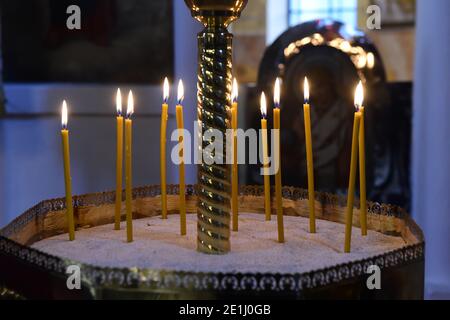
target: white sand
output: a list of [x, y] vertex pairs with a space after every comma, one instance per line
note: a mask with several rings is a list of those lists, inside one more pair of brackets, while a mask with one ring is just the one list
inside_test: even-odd
[[76, 241], [68, 242], [66, 234], [60, 235], [37, 242], [32, 247], [51, 254], [98, 266], [131, 267], [207, 272], [252, 272], [289, 273], [304, 272], [327, 267], [380, 254], [405, 246], [403, 238], [389, 236], [369, 230], [367, 237], [361, 237], [359, 228], [353, 228], [351, 253], [343, 253], [344, 237], [344, 225], [321, 220], [317, 220], [317, 234], [307, 233], [309, 221], [305, 218], [285, 216], [284, 220], [286, 241], [283, 245], [276, 241], [277, 237], [276, 217], [272, 217], [272, 221], [266, 222], [263, 214], [240, 214], [239, 232], [232, 232], [231, 245], [231, 253], [219, 256], [203, 254], [196, 251], [196, 214], [188, 214], [187, 221], [188, 236], [179, 236], [179, 216], [171, 215], [167, 221], [157, 217], [133, 220], [134, 232], [134, 243], [125, 243], [124, 223], [121, 231], [113, 231], [113, 225], [107, 225], [76, 231]]

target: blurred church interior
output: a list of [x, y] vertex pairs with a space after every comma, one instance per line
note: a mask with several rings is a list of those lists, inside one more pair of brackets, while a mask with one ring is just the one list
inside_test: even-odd
[[[424, 230], [426, 241], [426, 298], [450, 298], [450, 120], [450, 68], [448, 58], [450, 54], [450, 2], [445, 0], [251, 0], [241, 19], [231, 26], [234, 37], [233, 69], [239, 84], [239, 125], [244, 129], [259, 127], [259, 95], [262, 90], [271, 93], [275, 77], [282, 78], [282, 124], [283, 184], [306, 187], [302, 102], [303, 98], [302, 82], [305, 75], [310, 79], [316, 184], [318, 190], [342, 194], [346, 192], [352, 121], [352, 97], [357, 81], [362, 78], [366, 86], [368, 200], [404, 206]], [[0, 93], [0, 228], [40, 200], [64, 196], [59, 134], [61, 100], [68, 99], [70, 118], [73, 188], [75, 195], [115, 189], [115, 92], [118, 86], [125, 91], [132, 89], [136, 98], [134, 146], [134, 185], [159, 184], [159, 129], [163, 77], [168, 76], [172, 83], [182, 78], [185, 84], [185, 123], [192, 124], [196, 116], [197, 34], [202, 26], [193, 20], [183, 0], [129, 0], [54, 0], [36, 1], [17, 0], [1, 2]], [[258, 165], [240, 165], [240, 184], [263, 184]], [[68, 30], [66, 7], [79, 4], [82, 14], [82, 30]], [[377, 5], [381, 10], [381, 29], [368, 28], [367, 7]], [[178, 183], [178, 174], [175, 165], [169, 164], [168, 183]], [[188, 165], [187, 183], [196, 183], [196, 166]], [[169, 133], [176, 127], [175, 111], [172, 105], [169, 112]], [[170, 99], [174, 106], [176, 93], [173, 85]]]

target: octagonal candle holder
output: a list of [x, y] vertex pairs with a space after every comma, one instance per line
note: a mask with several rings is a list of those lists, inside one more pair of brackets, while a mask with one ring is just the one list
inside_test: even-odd
[[[404, 209], [391, 205], [368, 201], [368, 230], [403, 239], [404, 245], [394, 250], [382, 250], [379, 254], [356, 258], [348, 257], [345, 263], [337, 264], [330, 263], [324, 268], [314, 268], [305, 272], [295, 267], [299, 271], [285, 272], [268, 272], [263, 265], [257, 265], [253, 268], [261, 271], [245, 271], [239, 272], [195, 271], [187, 265], [181, 268], [124, 267], [112, 259], [108, 265], [89, 264], [74, 257], [69, 250], [63, 255], [54, 252], [47, 253], [34, 247], [37, 242], [60, 235], [65, 239], [67, 228], [65, 213], [65, 198], [41, 201], [0, 230], [0, 298], [53, 299], [187, 299], [261, 297], [259, 298], [334, 299], [422, 299], [424, 290], [424, 253], [425, 245], [422, 231]], [[105, 226], [113, 233], [115, 202], [115, 191], [73, 196], [76, 227], [78, 231]], [[137, 219], [155, 218], [161, 215], [160, 199], [161, 189], [159, 185], [133, 188], [133, 216]], [[346, 201], [346, 196], [316, 192], [317, 219], [340, 224], [344, 221]], [[282, 190], [284, 211], [287, 217], [298, 219], [307, 218], [308, 196], [307, 190], [285, 186]], [[264, 186], [240, 186], [239, 211], [260, 215], [264, 224]], [[372, 265], [377, 265], [382, 271], [381, 284], [382, 290], [370, 290], [366, 285], [368, 275], [365, 270]], [[67, 270], [68, 266], [79, 266], [81, 273], [81, 290], [68, 290], [66, 282], [68, 278]], [[167, 185], [168, 215], [178, 214], [178, 185]], [[195, 212], [197, 200], [196, 186], [188, 185], [186, 191], [187, 212]], [[359, 225], [358, 206], [356, 202], [354, 224]], [[63, 241], [69, 246], [77, 242]]]

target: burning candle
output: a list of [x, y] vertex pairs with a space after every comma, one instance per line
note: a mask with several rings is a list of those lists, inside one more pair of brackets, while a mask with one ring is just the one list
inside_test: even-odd
[[304, 103], [303, 107], [304, 111], [305, 138], [307, 162], [308, 191], [309, 201], [308, 200], [309, 208], [310, 233], [316, 233], [315, 212], [315, 206], [314, 175], [313, 154], [312, 150], [311, 127], [310, 116], [309, 93], [309, 86], [307, 78], [305, 76], [304, 83]]
[[266, 98], [264, 92], [262, 92], [260, 101], [261, 119], [261, 130], [262, 142], [263, 162], [264, 184], [264, 195], [265, 217], [266, 221], [271, 221], [271, 213], [270, 190], [270, 184], [269, 165], [268, 148], [267, 125], [267, 107]]
[[360, 126], [359, 133], [359, 153], [360, 187], [360, 218], [361, 232], [363, 236], [367, 236], [367, 211], [366, 188], [366, 183], [365, 160], [365, 126], [364, 122], [365, 110], [364, 106], [362, 105], [363, 101], [363, 89], [361, 81], [358, 86], [361, 93], [361, 99], [359, 107], [361, 114]]
[[122, 181], [123, 159], [123, 127], [122, 104], [122, 98], [120, 89], [117, 90], [116, 101], [117, 116], [116, 120], [117, 124], [116, 143], [117, 154], [116, 155], [116, 188], [115, 211], [115, 230], [120, 230], [121, 213], [122, 199]]
[[134, 112], [134, 101], [131, 89], [128, 96], [128, 101], [126, 118], [125, 123], [125, 151], [126, 155], [125, 162], [125, 169], [126, 199], [126, 224], [127, 242], [133, 242], [132, 212], [132, 121], [131, 117]]
[[362, 85], [358, 85], [355, 92], [355, 99], [354, 101], [355, 109], [353, 130], [351, 158], [350, 171], [348, 193], [346, 213], [345, 221], [346, 225], [345, 232], [345, 243], [344, 250], [346, 253], [350, 252], [353, 215], [354, 196], [355, 186], [356, 169], [358, 152], [358, 143], [359, 131], [360, 125], [361, 113], [359, 109], [362, 104], [363, 96], [363, 90]]
[[163, 90], [163, 100], [161, 117], [160, 140], [160, 164], [161, 186], [161, 199], [162, 215], [162, 219], [167, 219], [167, 200], [166, 177], [166, 137], [168, 114], [168, 109], [169, 87], [169, 83], [167, 77], [164, 79]]
[[61, 132], [63, 153], [64, 171], [65, 182], [66, 204], [66, 214], [68, 225], [69, 240], [72, 241], [75, 239], [75, 233], [74, 220], [73, 209], [71, 184], [70, 163], [69, 133], [68, 126], [68, 113], [66, 101], [64, 100], [62, 104], [62, 128]]
[[231, 200], [232, 214], [232, 227], [233, 231], [238, 231], [238, 182], [237, 149], [237, 136], [236, 132], [237, 128], [237, 121], [238, 101], [237, 103], [238, 95], [238, 85], [236, 79], [234, 79], [233, 82], [231, 99], [232, 101], [232, 106], [231, 110], [232, 120], [231, 119], [233, 138], [233, 152], [232, 175], [232, 196]]
[[278, 241], [283, 244], [284, 240], [284, 229], [283, 218], [282, 195], [281, 168], [281, 164], [280, 151], [281, 148], [280, 143], [280, 81], [277, 77], [275, 84], [274, 91], [274, 111], [273, 111], [275, 136], [274, 143], [279, 147], [274, 149], [278, 152], [275, 152], [275, 167], [277, 171], [275, 175], [275, 190], [276, 202], [277, 214], [278, 236]]
[[185, 177], [184, 154], [184, 142], [183, 131], [184, 127], [183, 120], [183, 109], [182, 104], [184, 97], [184, 89], [182, 80], [180, 80], [178, 87], [178, 93], [177, 97], [178, 103], [176, 107], [176, 116], [178, 131], [178, 140], [180, 148], [179, 155], [180, 159], [179, 172], [179, 201], [180, 223], [180, 229], [181, 235], [186, 235], [186, 216], [185, 193]]

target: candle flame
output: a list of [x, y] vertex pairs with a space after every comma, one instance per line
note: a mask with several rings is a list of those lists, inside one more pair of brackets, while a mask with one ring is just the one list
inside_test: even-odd
[[264, 92], [261, 93], [260, 103], [260, 107], [261, 113], [263, 118], [266, 118], [267, 114], [267, 108], [266, 97]]
[[129, 118], [133, 115], [134, 111], [134, 100], [132, 91], [130, 89], [128, 96], [127, 114], [127, 118]]
[[181, 105], [184, 99], [184, 89], [183, 82], [180, 78], [178, 86], [177, 95], [178, 104]]
[[375, 58], [373, 53], [372, 52], [368, 52], [367, 55], [366, 59], [367, 61], [367, 66], [369, 69], [373, 69], [375, 65]]
[[234, 78], [233, 81], [232, 87], [231, 100], [233, 103], [236, 102], [237, 102], [238, 96], [238, 84], [236, 78]]
[[68, 121], [68, 111], [67, 104], [65, 100], [63, 100], [62, 107], [62, 115], [61, 119], [62, 127], [64, 130], [67, 129]]
[[304, 80], [304, 101], [305, 103], [309, 103], [310, 93], [309, 85], [307, 77], [305, 77]]
[[165, 77], [163, 87], [163, 95], [164, 103], [167, 103], [169, 96], [169, 82], [167, 77]]
[[116, 105], [117, 115], [120, 116], [122, 115], [122, 97], [121, 93], [120, 88], [117, 89], [116, 100]]
[[362, 82], [360, 81], [357, 86], [355, 91], [355, 95], [354, 104], [357, 111], [359, 111], [359, 110], [362, 106], [364, 98], [364, 92]]
[[280, 78], [277, 78], [275, 82], [274, 91], [274, 100], [275, 108], [279, 108], [280, 104], [280, 90], [281, 92], [280, 83]]

